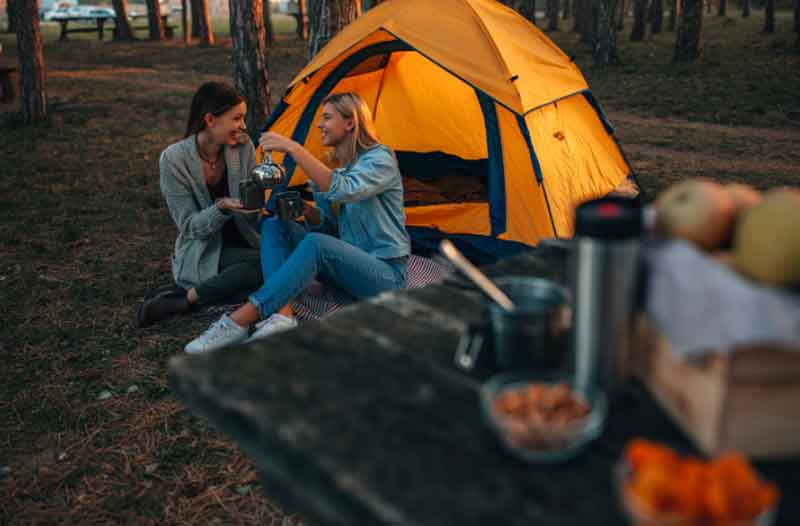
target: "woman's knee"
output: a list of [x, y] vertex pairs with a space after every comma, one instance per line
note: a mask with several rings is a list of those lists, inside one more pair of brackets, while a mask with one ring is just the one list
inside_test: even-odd
[[283, 234], [283, 223], [276, 217], [268, 217], [261, 220], [259, 227], [262, 236], [273, 234]]

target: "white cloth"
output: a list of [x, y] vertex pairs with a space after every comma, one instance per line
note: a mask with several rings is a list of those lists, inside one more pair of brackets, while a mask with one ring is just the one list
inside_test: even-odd
[[646, 310], [661, 330], [669, 339], [674, 353], [683, 356], [696, 355], [711, 351], [729, 352], [742, 345], [763, 344], [800, 348], [800, 292], [766, 286], [747, 279], [715, 261], [686, 242], [673, 241], [648, 246], [644, 252], [648, 270]]

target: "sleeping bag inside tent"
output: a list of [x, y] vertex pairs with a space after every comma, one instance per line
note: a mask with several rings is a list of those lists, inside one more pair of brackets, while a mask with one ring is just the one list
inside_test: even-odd
[[[623, 181], [629, 171], [610, 126], [577, 67], [550, 39], [517, 13], [494, 0], [388, 0], [365, 13], [338, 33], [291, 82], [263, 129], [289, 136], [323, 160], [327, 156], [316, 127], [324, 97], [335, 92], [356, 91], [371, 108], [380, 141], [395, 151], [404, 180], [407, 228], [416, 247], [430, 246], [444, 236], [497, 258], [536, 245], [543, 238], [572, 236], [574, 207], [582, 201], [607, 194]], [[306, 182], [306, 176], [288, 155], [283, 161], [293, 186]]]

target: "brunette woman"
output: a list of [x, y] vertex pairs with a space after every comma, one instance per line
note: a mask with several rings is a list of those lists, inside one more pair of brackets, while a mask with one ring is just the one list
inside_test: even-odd
[[255, 162], [254, 147], [246, 133], [245, 118], [246, 107], [243, 97], [229, 85], [218, 82], [207, 82], [198, 89], [192, 100], [184, 139], [167, 147], [160, 156], [160, 186], [171, 216], [178, 229], [171, 269], [178, 289], [147, 299], [140, 307], [137, 314], [137, 325], [144, 326], [176, 314], [188, 311], [192, 305], [242, 301], [262, 284], [262, 277], [259, 260], [259, 240], [255, 226], [257, 214], [244, 210], [239, 199], [238, 183], [253, 169]]
[[[230, 315], [225, 315], [186, 347], [186, 352], [203, 352], [250, 339], [260, 338], [296, 325], [290, 301], [316, 278], [339, 287], [358, 299], [404, 287], [410, 246], [409, 238], [404, 226], [403, 187], [396, 159], [392, 151], [378, 142], [369, 107], [354, 92], [330, 95], [324, 102], [318, 126], [323, 145], [333, 148], [332, 156], [340, 167], [332, 170], [302, 146], [290, 139], [275, 133], [263, 133], [259, 143], [264, 149], [285, 152], [305, 171], [312, 186], [316, 207], [307, 206], [304, 212], [310, 223], [316, 225], [314, 232], [307, 233], [301, 225], [272, 218], [261, 222], [261, 261], [264, 285], [248, 297], [249, 301]], [[250, 330], [255, 323], [255, 331], [250, 337]]]

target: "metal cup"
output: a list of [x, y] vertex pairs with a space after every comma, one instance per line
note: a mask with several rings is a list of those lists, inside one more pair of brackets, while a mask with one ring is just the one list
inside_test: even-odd
[[239, 185], [239, 191], [241, 200], [244, 208], [250, 210], [259, 209], [263, 207], [265, 203], [265, 190], [260, 181], [252, 178], [248, 178], [241, 181]]
[[276, 212], [280, 220], [288, 222], [298, 218], [302, 213], [302, 200], [299, 192], [295, 191], [287, 191], [277, 194], [275, 197]]
[[471, 324], [460, 339], [454, 359], [456, 366], [463, 370], [484, 369], [499, 371], [531, 369], [557, 369], [564, 365], [566, 353], [566, 338], [571, 321], [570, 295], [567, 289], [550, 280], [530, 277], [508, 277], [496, 279], [495, 283], [515, 304], [514, 310], [507, 311], [495, 303], [488, 304], [485, 311], [486, 319], [480, 323]]

